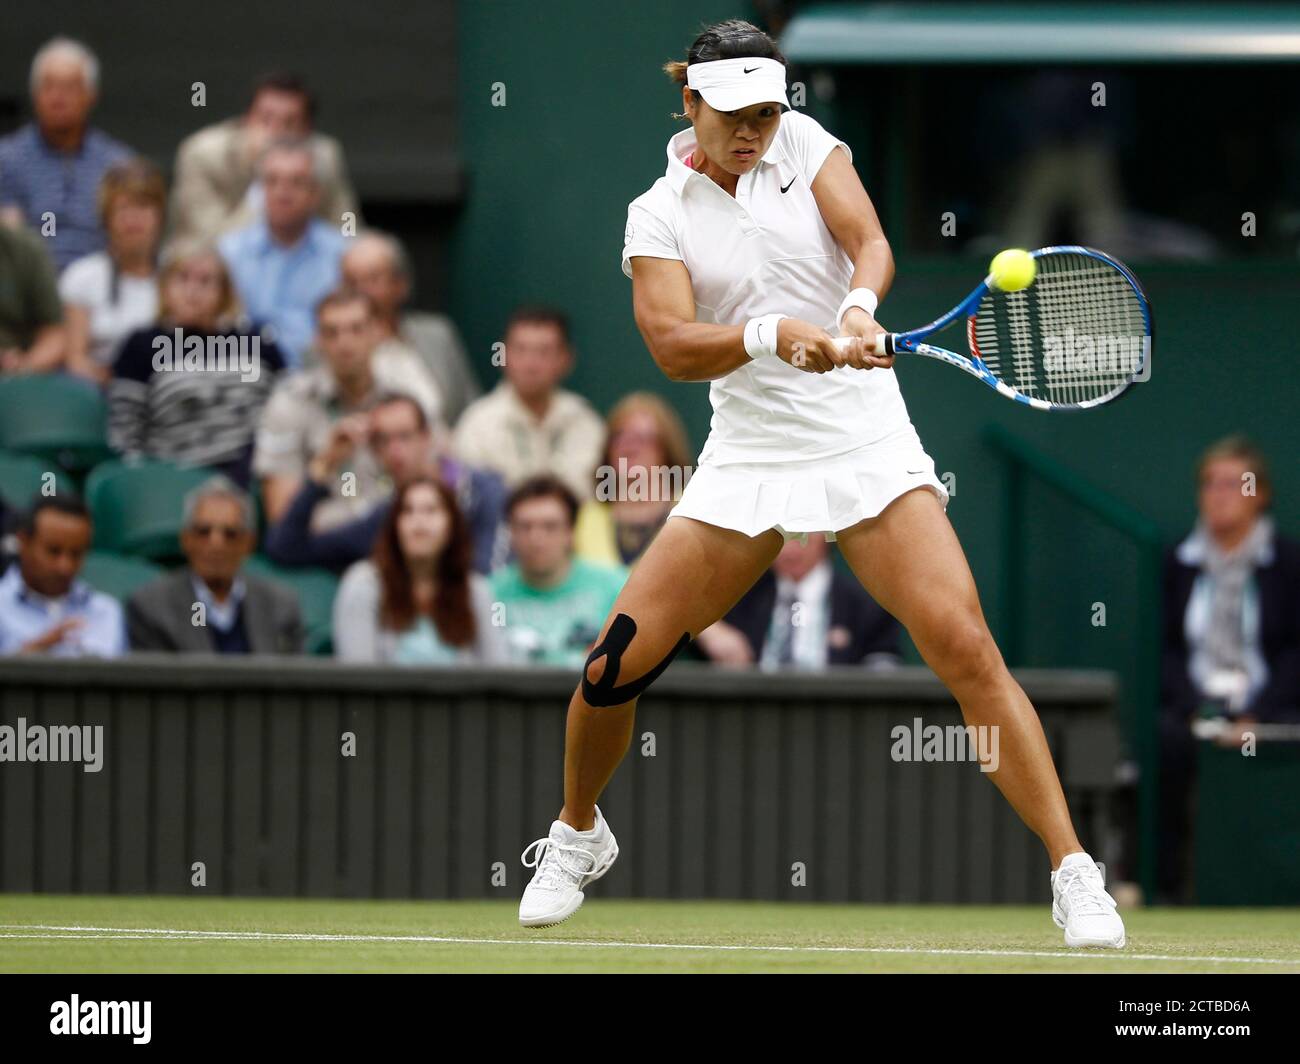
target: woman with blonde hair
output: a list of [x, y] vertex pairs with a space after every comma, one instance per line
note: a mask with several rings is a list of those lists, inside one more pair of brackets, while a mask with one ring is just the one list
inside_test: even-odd
[[225, 262], [210, 243], [183, 243], [168, 247], [159, 270], [159, 315], [155, 325], [133, 332], [122, 345], [108, 390], [110, 446], [125, 456], [155, 457], [184, 465], [206, 466], [220, 471], [246, 487], [257, 420], [278, 374], [285, 369], [285, 358], [275, 344], [240, 327], [240, 306]]
[[677, 414], [660, 396], [642, 391], [629, 394], [619, 401], [608, 415], [605, 447], [595, 481], [595, 495], [580, 508], [575, 531], [575, 553], [588, 561], [630, 566], [650, 543], [680, 496], [691, 470], [687, 432]]
[[67, 340], [65, 367], [69, 372], [103, 384], [107, 382], [120, 344], [130, 333], [151, 323], [157, 314], [157, 253], [165, 216], [166, 188], [162, 174], [151, 162], [137, 158], [117, 163], [106, 171], [98, 189], [98, 210], [107, 239], [107, 248], [72, 261], [59, 279], [59, 295], [64, 305]]
[[1195, 472], [1197, 518], [1194, 527], [1166, 556], [1163, 577], [1163, 637], [1160, 727], [1158, 889], [1162, 901], [1184, 902], [1190, 876], [1191, 798], [1196, 771], [1197, 745], [1192, 725], [1212, 721], [1220, 725], [1216, 742], [1241, 749], [1242, 737], [1257, 724], [1300, 724], [1300, 543], [1277, 528], [1272, 514], [1273, 486], [1266, 454], [1248, 438], [1237, 433], [1214, 442], [1200, 455]]

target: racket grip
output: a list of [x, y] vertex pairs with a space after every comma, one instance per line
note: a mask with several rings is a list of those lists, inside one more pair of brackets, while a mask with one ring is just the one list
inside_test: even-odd
[[[873, 353], [877, 355], [894, 354], [893, 335], [886, 333], [879, 333], [875, 339]], [[841, 349], [847, 348], [854, 338], [843, 336], [834, 339], [834, 344]]]

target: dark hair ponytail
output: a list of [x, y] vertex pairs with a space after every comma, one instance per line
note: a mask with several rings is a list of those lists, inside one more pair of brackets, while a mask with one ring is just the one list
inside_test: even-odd
[[737, 58], [767, 58], [785, 64], [785, 58], [771, 37], [750, 22], [738, 19], [731, 19], [706, 27], [689, 47], [686, 61], [675, 60], [665, 63], [663, 69], [673, 82], [685, 86], [687, 79], [687, 67], [695, 63]]

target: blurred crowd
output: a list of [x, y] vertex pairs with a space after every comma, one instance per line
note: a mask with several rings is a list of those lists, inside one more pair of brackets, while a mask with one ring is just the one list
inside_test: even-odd
[[[32, 120], [0, 141], [0, 409], [8, 382], [34, 377], [93, 393], [106, 405], [106, 453], [100, 465], [56, 477], [57, 488], [4, 502], [11, 561], [0, 580], [0, 653], [115, 656], [134, 650], [237, 654], [325, 652], [350, 662], [582, 665], [634, 562], [655, 536], [689, 476], [692, 449], [673, 409], [649, 392], [626, 395], [603, 419], [587, 400], [562, 386], [575, 360], [567, 317], [556, 308], [524, 305], [509, 315], [489, 371], [500, 380], [484, 395], [451, 319], [409, 309], [413, 269], [399, 237], [363, 225], [342, 144], [316, 129], [314, 96], [300, 78], [272, 73], [253, 84], [245, 112], [189, 134], [177, 147], [170, 188], [160, 167], [92, 124], [99, 64], [83, 44], [60, 37], [39, 50], [31, 67]], [[837, 567], [822, 536], [788, 544], [773, 567], [727, 617], [699, 635], [688, 656], [731, 666], [816, 669], [832, 663], [886, 668], [899, 660], [899, 625]], [[96, 484], [134, 471], [151, 499], [172, 492], [173, 550], [150, 548], [163, 569], [108, 590], [94, 586], [109, 554]], [[327, 573], [331, 600], [326, 639], [313, 639], [296, 575]], [[197, 471], [183, 492], [162, 466]]]

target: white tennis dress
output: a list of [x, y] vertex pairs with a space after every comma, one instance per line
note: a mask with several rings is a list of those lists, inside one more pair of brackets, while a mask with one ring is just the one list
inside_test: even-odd
[[[711, 429], [694, 472], [670, 516], [685, 516], [754, 536], [774, 527], [788, 539], [822, 531], [833, 541], [835, 532], [878, 514], [896, 497], [920, 485], [930, 488], [947, 507], [948, 494], [911, 423], [893, 370], [839, 368], [825, 374], [806, 373], [773, 356], [747, 363], [710, 383]], [[683, 261], [690, 272], [698, 322], [736, 324], [777, 311], [836, 332], [836, 312], [852, 281], [853, 265], [825, 225], [810, 185], [833, 148], [850, 149], [807, 115], [791, 110], [782, 115], [776, 138], [755, 169], [739, 178], [735, 198], [684, 162], [697, 147], [692, 129], [670, 138], [666, 174], [629, 206], [622, 266], [630, 278], [630, 258], [642, 256]]]

